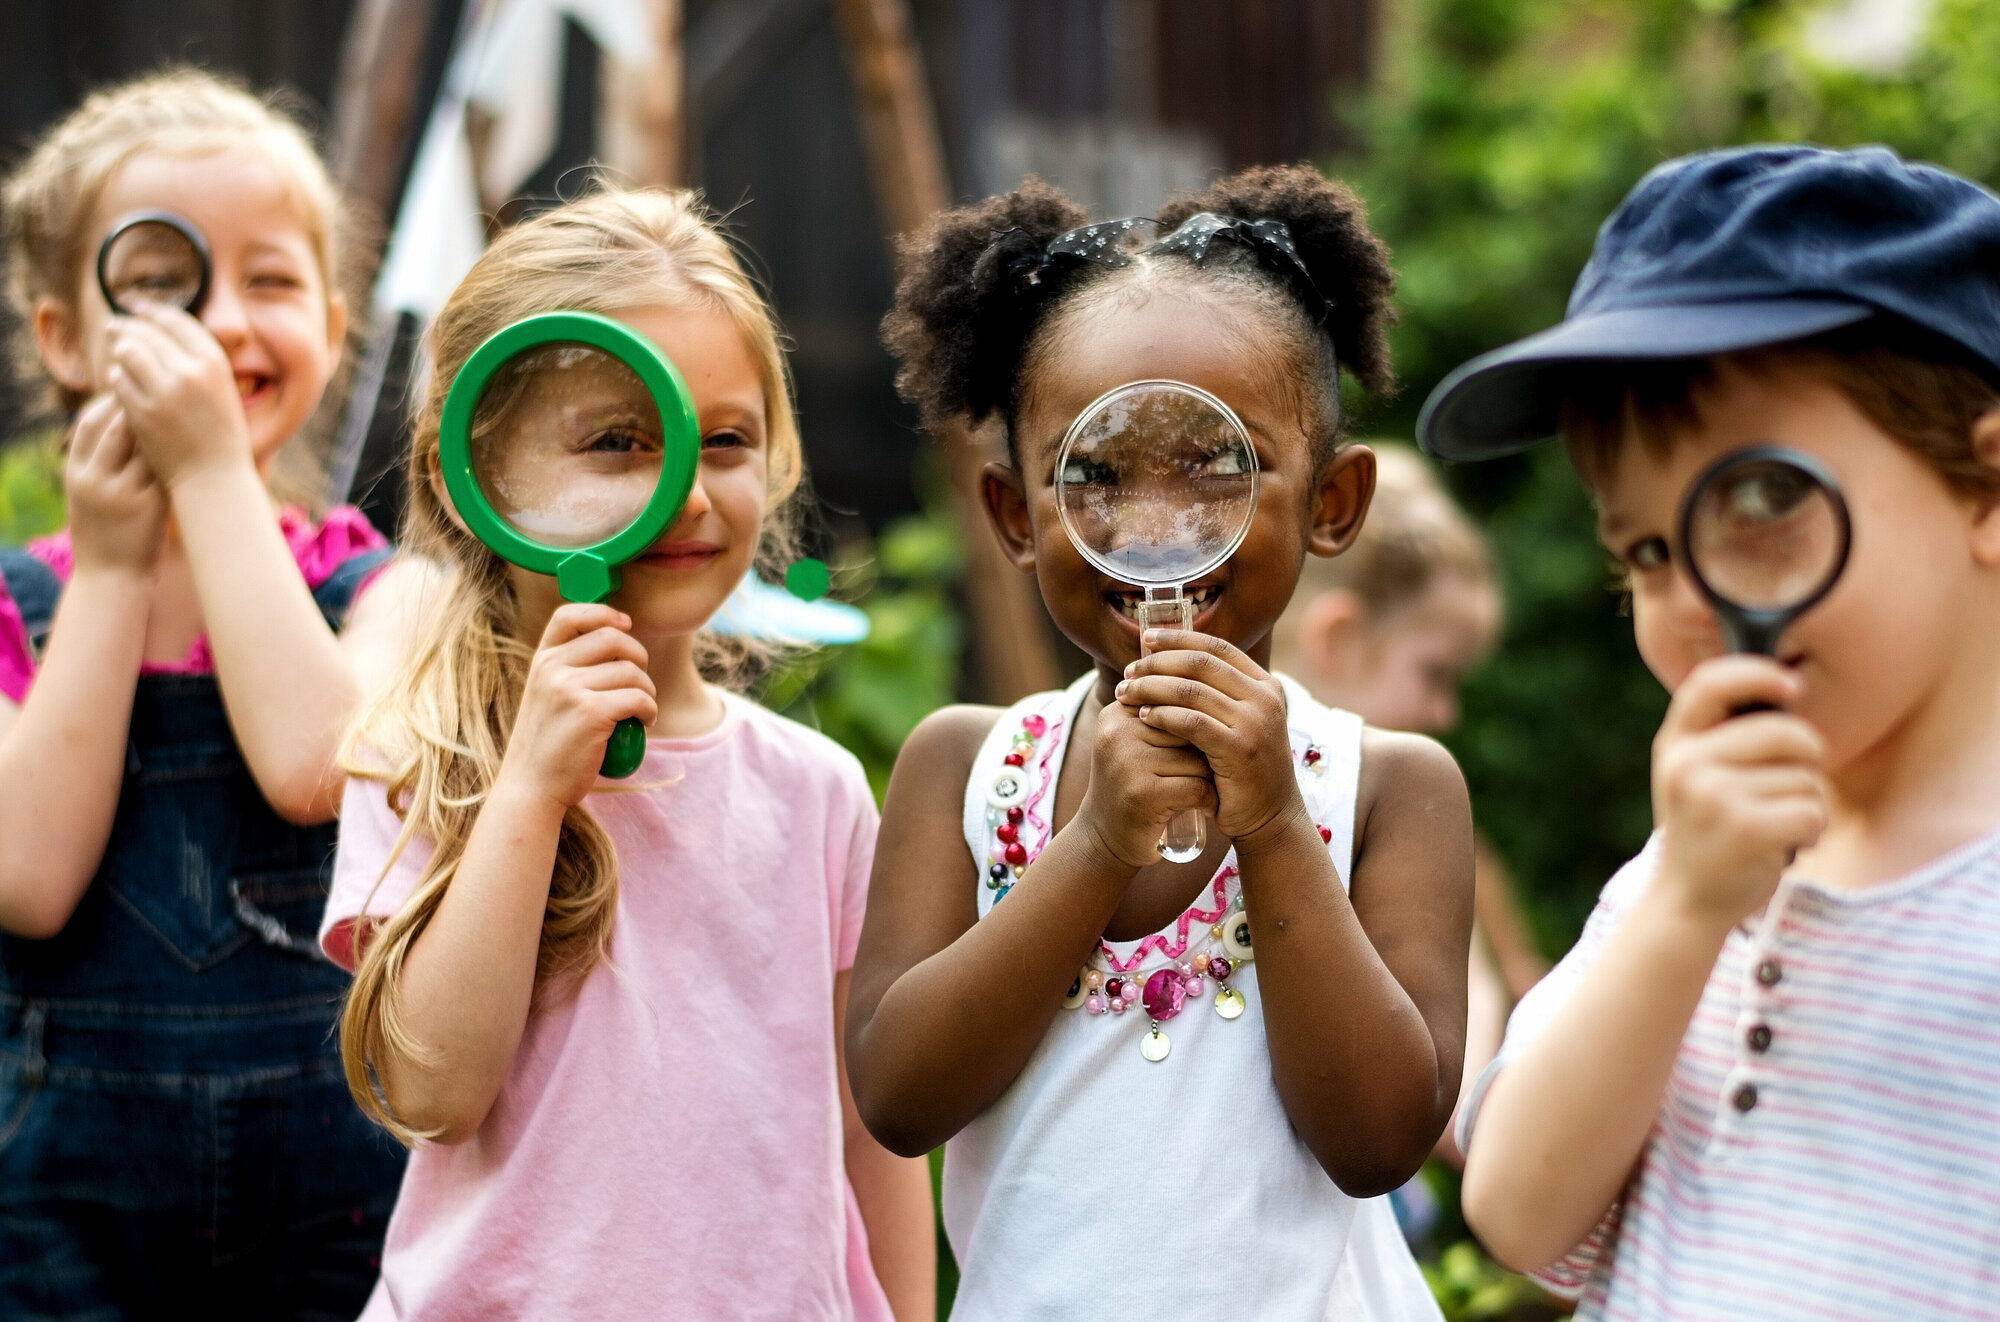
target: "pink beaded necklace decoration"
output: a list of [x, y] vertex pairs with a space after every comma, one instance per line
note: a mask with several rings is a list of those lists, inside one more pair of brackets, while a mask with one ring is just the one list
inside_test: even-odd
[[[1085, 966], [1061, 1003], [1066, 1010], [1083, 1009], [1088, 1015], [1119, 1017], [1142, 1008], [1150, 1025], [1139, 1046], [1147, 1061], [1164, 1061], [1172, 1046], [1162, 1027], [1215, 984], [1214, 1011], [1223, 1020], [1239, 1019], [1247, 1009], [1243, 993], [1229, 981], [1254, 955], [1248, 920], [1240, 894], [1231, 902], [1227, 884], [1239, 874], [1235, 864], [1225, 862], [1214, 875], [1206, 900], [1199, 899], [1178, 917], [1171, 936], [1158, 932], [1140, 940], [1130, 954], [1121, 958], [1110, 943], [1100, 938], [1097, 949], [1106, 967]], [[987, 883], [995, 904], [1005, 897], [1053, 836], [1052, 824], [1038, 812], [1054, 778], [1054, 762], [1063, 744], [1064, 722], [1033, 713], [1023, 718], [987, 792], [987, 825], [991, 834]], [[1299, 754], [1302, 769], [1323, 775], [1327, 764], [1319, 746], [1310, 744]], [[1165, 960], [1149, 970], [1141, 967], [1154, 951]], [[1321, 840], [1330, 842], [1332, 833], [1321, 824]]]

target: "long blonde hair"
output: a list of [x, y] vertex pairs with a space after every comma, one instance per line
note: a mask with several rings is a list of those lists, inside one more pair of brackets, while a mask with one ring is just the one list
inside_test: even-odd
[[[42, 382], [38, 406], [66, 416], [82, 406], [84, 395], [50, 378], [41, 362], [33, 333], [35, 305], [46, 297], [75, 314], [89, 253], [100, 235], [86, 232], [103, 190], [120, 167], [139, 154], [199, 155], [219, 151], [256, 150], [267, 158], [296, 205], [315, 254], [329, 299], [341, 291], [341, 252], [353, 227], [339, 192], [304, 127], [280, 94], [261, 98], [236, 83], [202, 70], [180, 67], [99, 90], [46, 133], [6, 181], [0, 201], [4, 216], [8, 300], [15, 315], [9, 351], [18, 380]], [[321, 438], [308, 428], [282, 451], [272, 485], [282, 499], [317, 509], [325, 477]]]
[[[345, 760], [349, 774], [378, 781], [404, 825], [390, 863], [417, 837], [436, 846], [410, 897], [392, 918], [356, 920], [358, 966], [340, 1024], [346, 1081], [362, 1109], [406, 1144], [428, 1136], [405, 1125], [391, 1112], [376, 1086], [384, 1060], [421, 1061], [425, 1052], [407, 1028], [400, 976], [409, 950], [437, 910], [459, 866], [473, 823], [495, 779], [517, 712], [533, 647], [517, 635], [518, 610], [506, 564], [456, 523], [436, 493], [441, 412], [452, 380], [479, 343], [522, 316], [561, 309], [606, 313], [639, 306], [704, 306], [729, 314], [758, 363], [768, 419], [768, 498], [758, 563], [767, 570], [790, 560], [802, 458], [777, 320], [701, 201], [693, 192], [608, 187], [511, 228], [486, 251], [446, 303], [428, 333], [431, 379], [415, 420], [403, 548], [444, 568], [443, 600], [426, 609], [419, 634], [396, 682], [362, 719]], [[606, 955], [617, 898], [617, 862], [610, 839], [586, 808], [577, 805], [565, 814], [537, 955], [536, 1004], [566, 993]], [[744, 674], [745, 650], [705, 636], [697, 658], [711, 678]]]

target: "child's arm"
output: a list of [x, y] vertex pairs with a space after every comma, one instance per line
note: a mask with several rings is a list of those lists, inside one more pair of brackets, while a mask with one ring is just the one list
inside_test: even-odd
[[136, 451], [125, 417], [110, 398], [99, 397], [84, 408], [74, 429], [64, 471], [75, 562], [33, 687], [19, 708], [0, 699], [0, 928], [30, 938], [51, 938], [65, 926], [101, 862], [121, 790], [131, 707], [144, 649], [154, 565], [165, 527], [166, 499]]
[[1466, 1218], [1496, 1257], [1522, 1271], [1542, 1268], [1581, 1242], [1619, 1195], [1654, 1124], [1680, 1045], [1723, 942], [1734, 925], [1767, 903], [1792, 852], [1817, 840], [1828, 814], [1817, 734], [1803, 720], [1777, 711], [1730, 719], [1751, 702], [1779, 704], [1797, 697], [1798, 681], [1771, 661], [1738, 655], [1698, 666], [1675, 696], [1653, 750], [1654, 814], [1662, 833], [1658, 871], [1557, 1011], [1494, 1079], [1478, 1109], [1462, 1193]]
[[871, 1132], [893, 1153], [925, 1155], [983, 1112], [1011, 1085], [1044, 1035], [1139, 867], [1153, 860], [1160, 831], [1178, 810], [1214, 805], [1205, 763], [1181, 741], [1150, 731], [1114, 702], [1099, 713], [1085, 801], [1000, 904], [979, 920], [975, 900], [978, 875], [962, 834], [963, 796], [974, 757], [995, 718], [991, 709], [956, 707], [931, 715], [907, 740], [890, 781], [871, 882], [867, 917], [854, 967], [846, 1058], [856, 1103]]
[[334, 816], [343, 786], [336, 756], [361, 696], [358, 681], [310, 594], [273, 516], [271, 497], [254, 464], [232, 369], [220, 346], [201, 324], [179, 310], [149, 307], [137, 316], [113, 320], [109, 385], [131, 418], [143, 453], [169, 495], [178, 533], [187, 555], [231, 728], [262, 794], [282, 817], [302, 825]]
[[1165, 630], [1147, 640], [1157, 650], [1130, 667], [1119, 701], [1153, 728], [1187, 739], [1204, 754], [1216, 778], [1218, 824], [1236, 846], [1276, 1087], [1296, 1130], [1331, 1178], [1352, 1196], [1378, 1195], [1404, 1183], [1429, 1154], [1456, 1101], [1463, 1047], [1473, 872], [1471, 816], [1463, 781], [1449, 755], [1427, 738], [1369, 732], [1362, 757], [1351, 891], [1346, 891], [1292, 773], [1284, 690], [1266, 671], [1228, 642], [1193, 632]]
[[650, 726], [658, 714], [643, 646], [628, 633], [630, 618], [607, 606], [570, 604], [555, 611], [536, 652], [503, 762], [467, 841], [465, 852], [435, 914], [410, 947], [399, 975], [416, 1052], [382, 1061], [380, 1081], [391, 1111], [410, 1127], [448, 1145], [469, 1139], [483, 1122], [505, 1080], [524, 1030], [535, 984], [538, 951], [563, 815], [592, 791], [608, 737], [619, 720], [633, 716]]
[[928, 1163], [923, 1157], [897, 1157], [878, 1144], [862, 1124], [846, 1078], [844, 1039], [851, 970], [842, 970], [836, 977], [834, 994], [835, 1036], [843, 1128], [845, 1167], [868, 1237], [870, 1260], [896, 1318], [905, 1322], [936, 1317], [936, 1232]]

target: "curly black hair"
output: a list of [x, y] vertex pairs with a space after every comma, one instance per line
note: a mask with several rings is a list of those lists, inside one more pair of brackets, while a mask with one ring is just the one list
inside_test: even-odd
[[1233, 244], [1217, 244], [1201, 267], [1179, 254], [1164, 254], [1122, 268], [1080, 262], [1043, 272], [1041, 258], [1051, 239], [1088, 221], [1084, 211], [1057, 189], [1032, 177], [1014, 191], [942, 213], [904, 241], [896, 298], [882, 325], [882, 340], [899, 362], [897, 387], [934, 429], [958, 420], [975, 426], [998, 413], [1009, 425], [1008, 448], [1013, 449], [1012, 423], [1038, 333], [1088, 289], [1111, 286], [1152, 262], [1172, 263], [1176, 279], [1210, 278], [1248, 291], [1273, 314], [1273, 331], [1294, 342], [1302, 391], [1325, 421], [1314, 432], [1330, 449], [1339, 423], [1336, 363], [1378, 398], [1395, 390], [1386, 339], [1395, 283], [1386, 247], [1367, 227], [1364, 205], [1351, 189], [1304, 165], [1250, 168], [1169, 200], [1156, 216], [1162, 234], [1203, 210], [1241, 219], [1283, 221], [1317, 289], [1331, 304], [1321, 325], [1285, 279]]

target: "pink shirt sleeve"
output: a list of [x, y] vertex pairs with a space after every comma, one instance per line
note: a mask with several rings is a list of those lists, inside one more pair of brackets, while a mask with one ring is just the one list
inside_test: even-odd
[[0, 697], [17, 704], [24, 700], [34, 672], [25, 625], [16, 605], [7, 591], [4, 583], [0, 583]]
[[331, 887], [319, 934], [320, 949], [336, 964], [352, 973], [357, 961], [353, 930], [362, 915], [384, 919], [396, 913], [412, 893], [433, 851], [430, 841], [412, 838], [399, 856], [394, 852], [404, 824], [388, 804], [384, 784], [376, 780], [350, 777], [344, 791]]
[[873, 858], [879, 827], [879, 814], [864, 775], [856, 764], [842, 783], [851, 804], [852, 821], [845, 864], [838, 879], [841, 887], [836, 913], [836, 971], [849, 969], [853, 965], [865, 914]]

